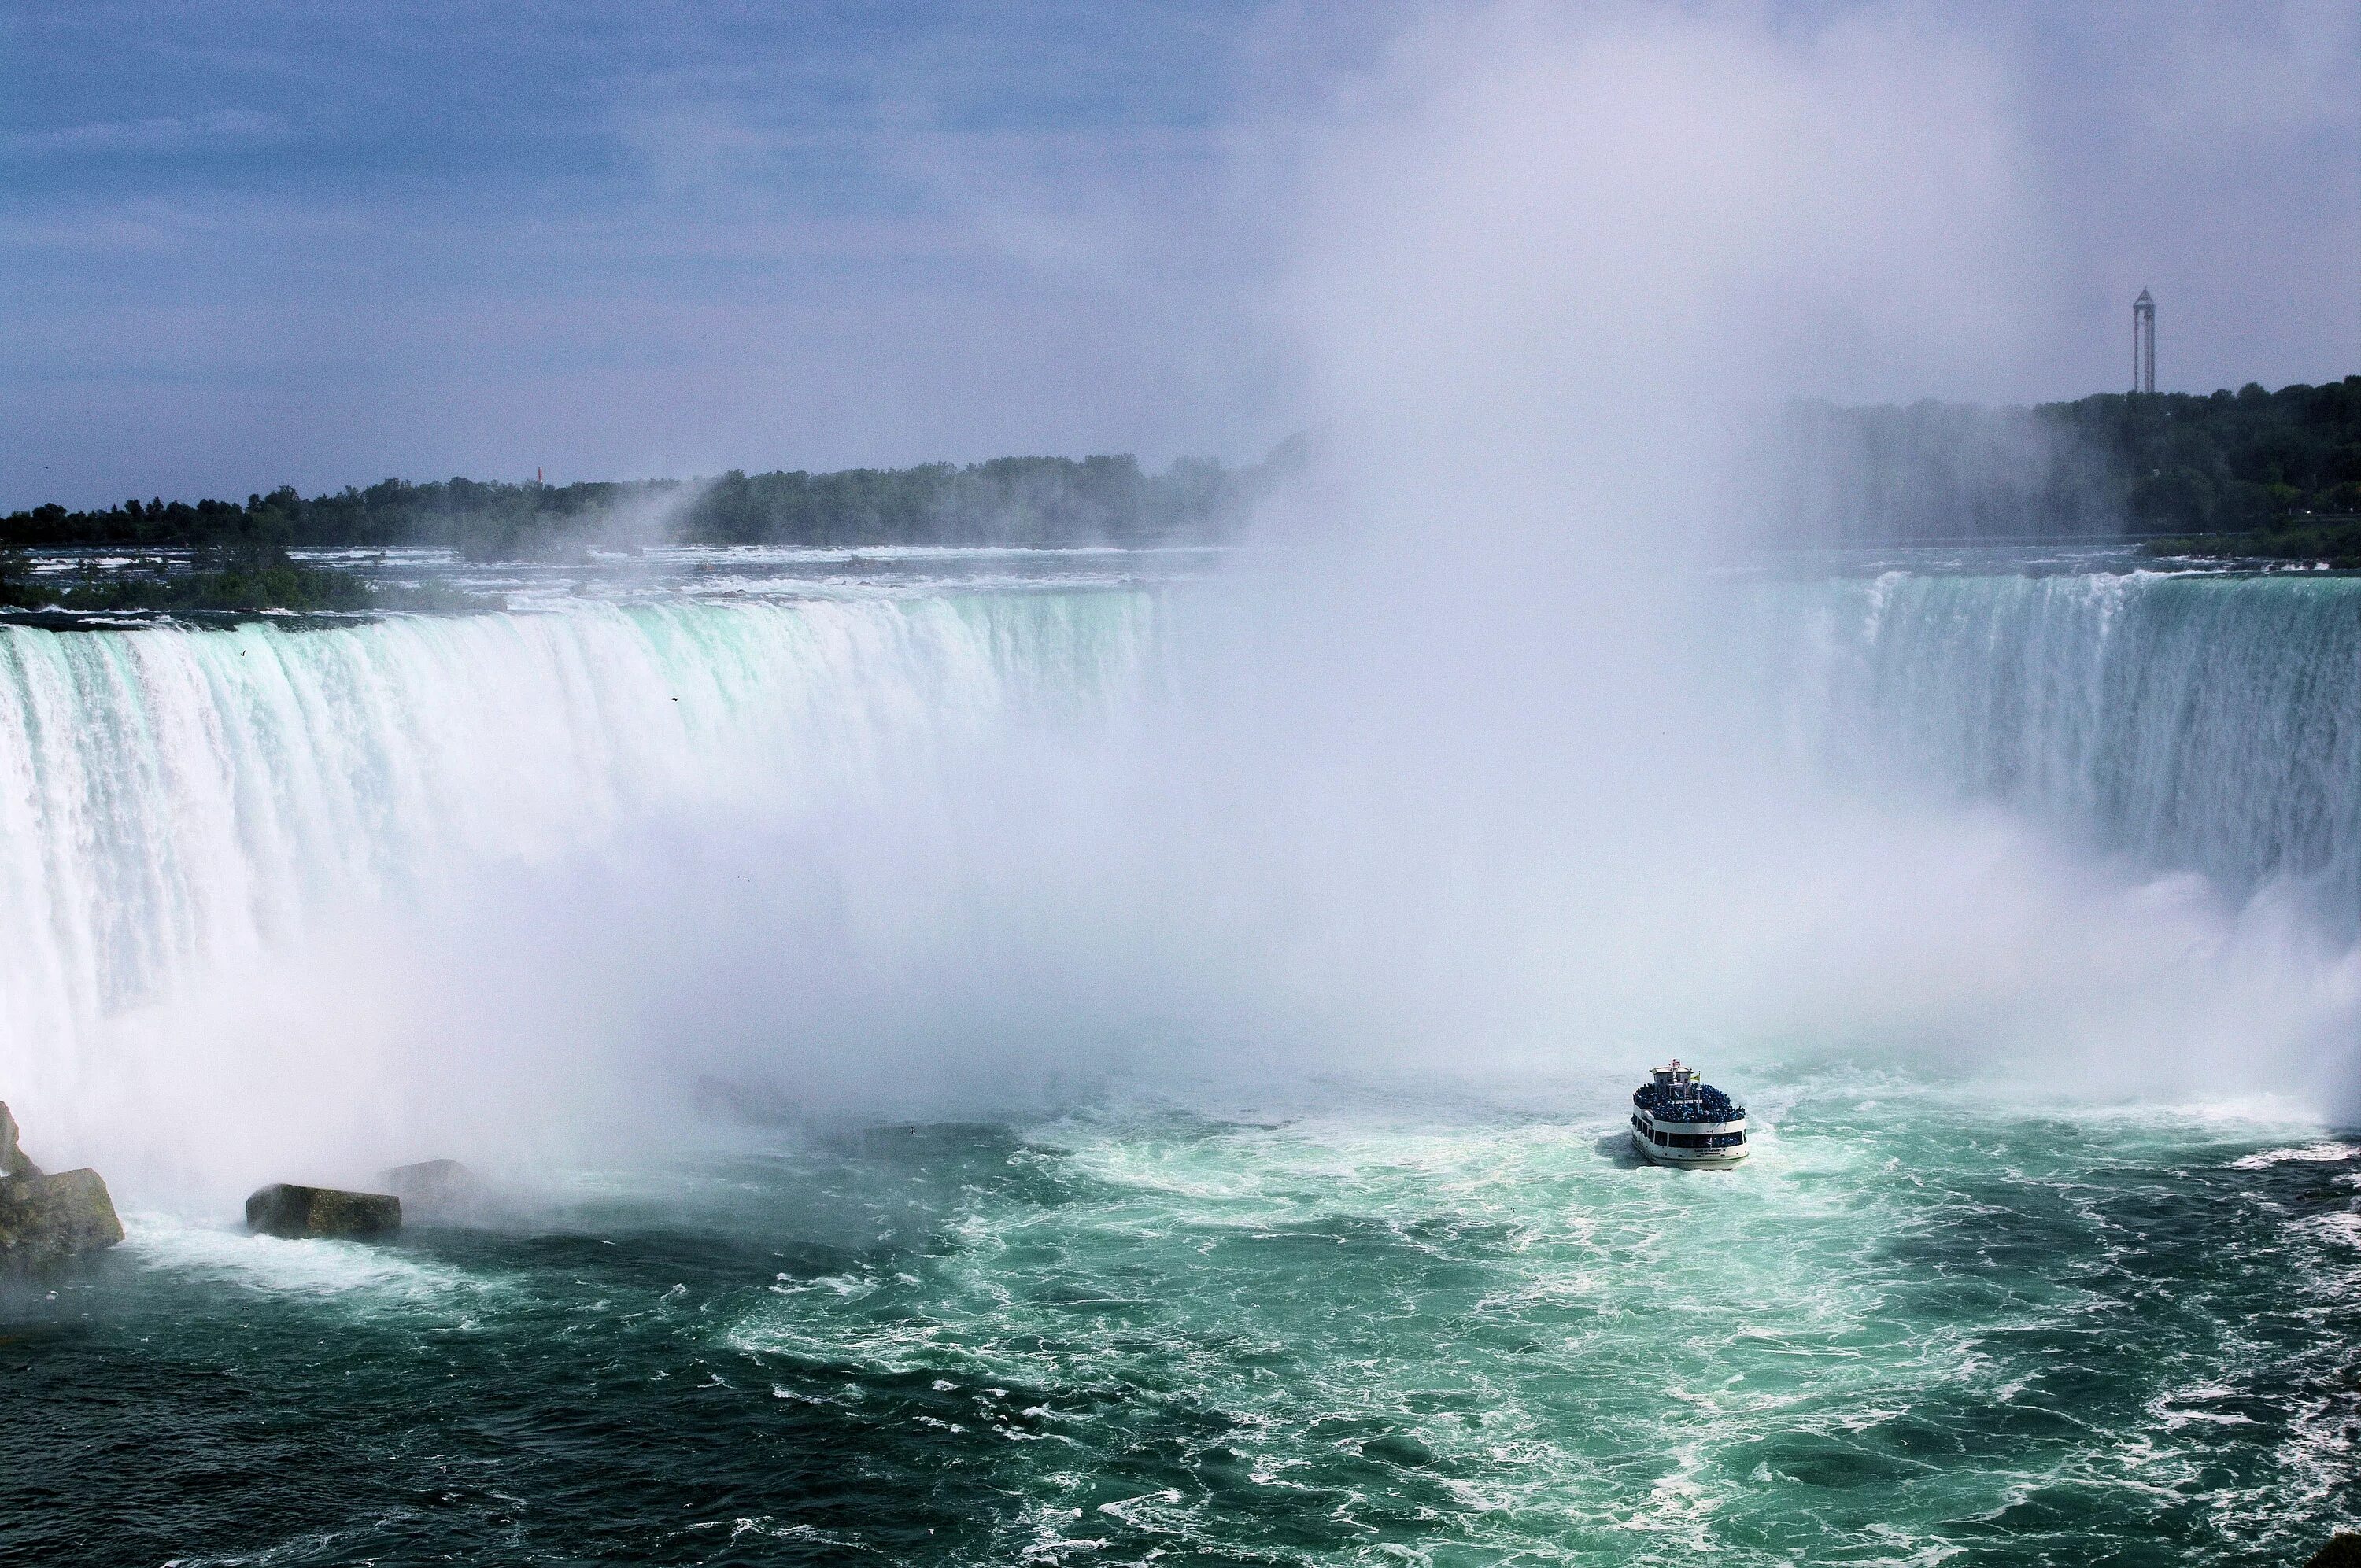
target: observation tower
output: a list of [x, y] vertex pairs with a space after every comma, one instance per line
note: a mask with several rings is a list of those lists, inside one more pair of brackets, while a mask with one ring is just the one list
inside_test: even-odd
[[2148, 290], [2144, 287], [2133, 305], [2134, 324], [2133, 336], [2134, 374], [2132, 390], [2136, 393], [2153, 393], [2155, 389], [2155, 302]]

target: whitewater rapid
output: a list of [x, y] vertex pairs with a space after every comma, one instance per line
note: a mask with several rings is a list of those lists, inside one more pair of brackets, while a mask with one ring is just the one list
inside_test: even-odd
[[[128, 1242], [88, 1277], [9, 1315], [12, 1389], [36, 1419], [0, 1425], [0, 1538], [31, 1560], [262, 1563], [457, 1559], [1120, 1564], [1170, 1559], [1285, 1564], [1558, 1562], [1639, 1564], [2294, 1563], [2355, 1518], [2357, 1148], [2273, 1119], [2148, 1110], [2070, 1115], [1887, 1071], [1760, 1076], [1750, 1104], [1767, 1135], [1742, 1172], [1689, 1173], [1641, 1165], [1591, 1083], [1520, 1084], [1513, 1102], [1339, 1094], [1279, 1120], [1224, 1120], [1120, 1101], [1044, 1120], [885, 1128], [857, 1137], [778, 1137], [645, 1173], [581, 1175], [505, 1224], [413, 1228], [396, 1248], [245, 1236], [230, 1222], [134, 1209]], [[57, 1457], [109, 1453], [127, 1421], [172, 1439], [106, 1485], [57, 1486]]]

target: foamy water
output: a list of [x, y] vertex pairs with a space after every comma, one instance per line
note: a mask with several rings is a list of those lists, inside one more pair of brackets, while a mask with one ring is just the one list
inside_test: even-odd
[[[1665, 1171], [1630, 1156], [1617, 1107], [1588, 1083], [1536, 1082], [1439, 1118], [1333, 1084], [1272, 1125], [1105, 1102], [1032, 1124], [773, 1135], [664, 1170], [609, 1171], [493, 1230], [413, 1229], [393, 1247], [278, 1242], [138, 1212], [127, 1245], [51, 1299], [15, 1302], [11, 1372], [67, 1453], [137, 1426], [203, 1436], [204, 1464], [242, 1474], [239, 1509], [68, 1508], [25, 1539], [229, 1564], [479, 1554], [730, 1562], [732, 1551], [948, 1563], [1431, 1560], [2049, 1562], [2059, 1553], [2283, 1562], [2353, 1515], [2361, 1241], [2352, 1227], [2354, 1152], [2296, 1118], [2201, 1106], [2104, 1115], [2004, 1109], [1971, 1086], [1752, 1062], [1745, 1087], [1767, 1117], [1757, 1157], [1732, 1172]], [[141, 1484], [159, 1505], [194, 1486], [193, 1455]]]

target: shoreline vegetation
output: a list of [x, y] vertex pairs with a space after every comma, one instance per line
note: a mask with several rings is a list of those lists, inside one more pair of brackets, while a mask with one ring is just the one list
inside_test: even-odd
[[104, 571], [86, 565], [72, 573], [36, 572], [22, 552], [0, 549], [0, 611], [32, 612], [58, 611], [75, 616], [134, 613], [261, 615], [267, 613], [316, 614], [406, 610], [434, 614], [502, 609], [503, 599], [435, 585], [379, 585], [352, 571], [296, 562], [280, 546], [205, 549], [183, 567], [159, 555]]
[[1956, 543], [2266, 533], [2307, 526], [2312, 516], [2361, 513], [2361, 375], [2270, 391], [2256, 384], [2208, 393], [2099, 394], [2067, 402], [1999, 408], [1933, 402], [1862, 408], [1804, 401], [1788, 406], [1749, 459], [1756, 514], [1743, 521], [1766, 543], [1879, 545], [1933, 540]]
[[2275, 527], [2246, 532], [2168, 537], [2142, 542], [2142, 553], [2156, 558], [2290, 563], [2344, 570], [2361, 570], [2361, 514], [2312, 516], [2290, 519]]
[[[1153, 474], [1130, 456], [1003, 458], [983, 463], [821, 473], [731, 471], [713, 479], [573, 483], [389, 480], [306, 499], [291, 485], [238, 501], [133, 499], [99, 510], [45, 504], [0, 518], [0, 612], [97, 615], [112, 612], [230, 613], [458, 612], [501, 609], [502, 598], [432, 585], [378, 584], [350, 568], [294, 561], [291, 549], [444, 548], [472, 563], [570, 563], [596, 550], [636, 552], [651, 545], [765, 545], [850, 550], [902, 545], [1059, 547], [1216, 544], [1235, 539], [1255, 505], [1305, 463], [1310, 437], [1283, 442], [1260, 462], [1231, 470], [1210, 459], [1181, 459]], [[127, 565], [34, 572], [25, 551], [115, 551], [137, 557]]]
[[[1254, 508], [1306, 464], [1312, 438], [1299, 434], [1242, 468], [1186, 457], [1154, 474], [1131, 456], [1035, 457], [827, 473], [730, 471], [712, 479], [569, 483], [388, 480], [306, 499], [291, 485], [236, 500], [129, 500], [98, 510], [46, 504], [0, 517], [0, 609], [13, 611], [312, 613], [493, 609], [500, 601], [444, 587], [378, 585], [350, 569], [293, 561], [290, 549], [432, 547], [477, 562], [567, 562], [588, 552], [669, 544], [824, 548], [1221, 544], [1237, 538]], [[2149, 556], [2297, 561], [2361, 568], [2361, 374], [2330, 383], [2185, 394], [2105, 394], [2026, 408], [1791, 404], [1763, 432], [1753, 536], [1761, 543], [1883, 544], [1933, 538], [1989, 542], [2140, 536]], [[114, 549], [138, 557], [126, 567], [31, 573], [23, 551]]]
[[1230, 470], [1209, 459], [1180, 459], [1161, 473], [1147, 473], [1132, 456], [1002, 458], [980, 464], [831, 472], [728, 473], [710, 479], [571, 483], [388, 480], [306, 499], [291, 485], [238, 501], [129, 500], [103, 510], [72, 510], [52, 502], [0, 518], [0, 548], [449, 548], [469, 561], [553, 561], [577, 557], [585, 549], [672, 543], [839, 548], [914, 545], [1075, 546], [1221, 543], [1234, 537], [1255, 504], [1303, 463], [1309, 438], [1295, 437], [1258, 463]]

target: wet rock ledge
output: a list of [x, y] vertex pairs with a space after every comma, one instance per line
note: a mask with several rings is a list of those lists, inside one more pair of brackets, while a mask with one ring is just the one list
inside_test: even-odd
[[125, 1234], [104, 1181], [93, 1169], [83, 1168], [53, 1175], [45, 1174], [22, 1152], [17, 1125], [5, 1104], [0, 1104], [0, 1276], [24, 1276], [118, 1244]]
[[403, 1222], [401, 1198], [388, 1194], [357, 1192], [283, 1183], [266, 1186], [250, 1195], [245, 1208], [249, 1231], [287, 1239], [324, 1238], [371, 1239], [398, 1234]]

